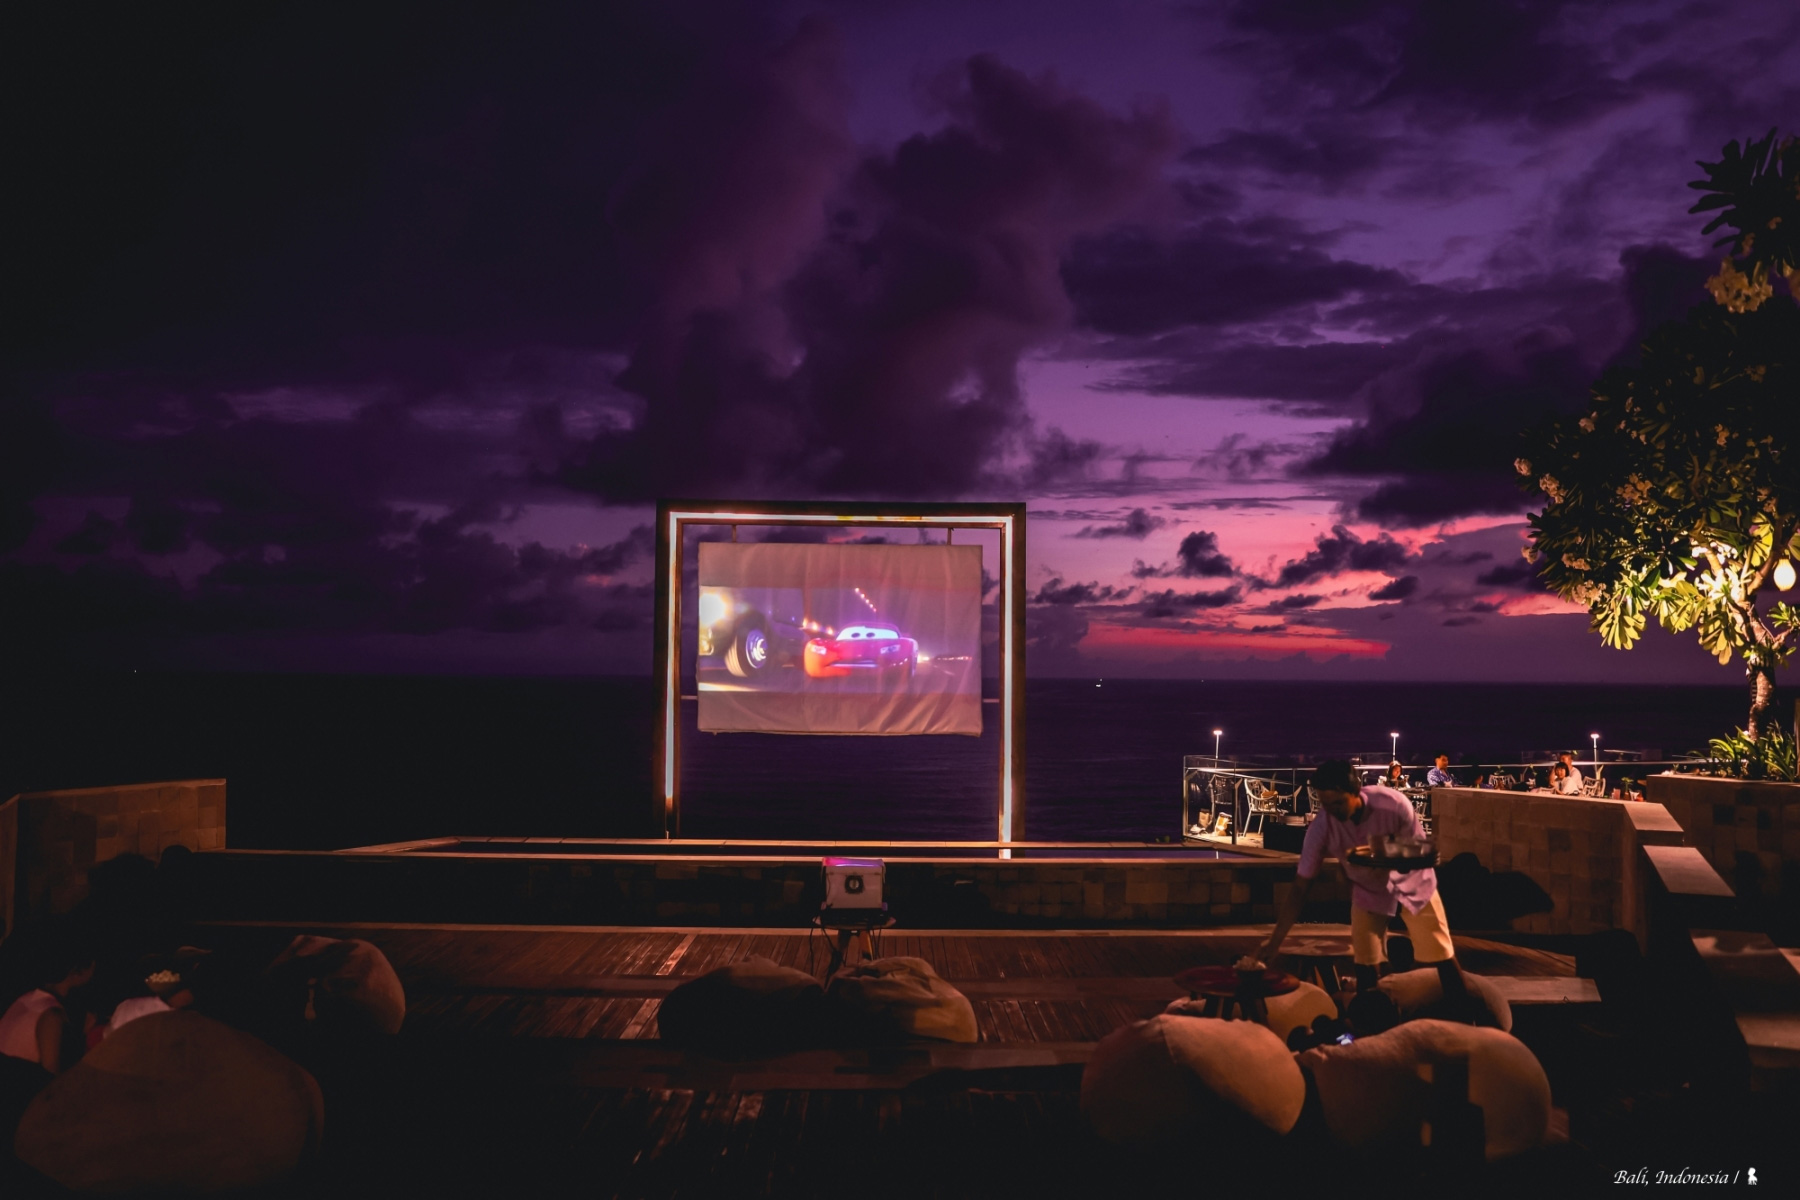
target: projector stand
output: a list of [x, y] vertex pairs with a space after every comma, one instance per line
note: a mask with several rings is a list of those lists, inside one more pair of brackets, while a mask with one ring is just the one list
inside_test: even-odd
[[828, 934], [835, 932], [837, 936], [832, 947], [827, 976], [835, 975], [842, 967], [851, 962], [850, 953], [853, 948], [860, 949], [862, 959], [875, 958], [871, 933], [890, 928], [897, 924], [893, 917], [879, 916], [871, 920], [849, 921], [822, 913], [812, 919], [813, 926]]

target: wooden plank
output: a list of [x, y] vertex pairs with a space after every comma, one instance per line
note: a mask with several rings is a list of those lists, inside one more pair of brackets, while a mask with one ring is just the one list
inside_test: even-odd
[[659, 998], [650, 998], [642, 1001], [636, 1013], [620, 1035], [621, 1040], [645, 1039], [654, 1037], [654, 1021], [661, 1002]]
[[677, 946], [656, 969], [655, 974], [659, 976], [666, 976], [671, 975], [694, 943], [697, 935], [691, 933], [685, 936]]

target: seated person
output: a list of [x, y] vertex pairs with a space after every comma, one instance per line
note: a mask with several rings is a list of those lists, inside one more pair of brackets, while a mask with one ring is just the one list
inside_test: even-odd
[[1558, 766], [1566, 771], [1559, 784], [1555, 779], [1555, 769], [1553, 769], [1553, 777], [1552, 790], [1567, 795], [1581, 795], [1583, 790], [1583, 776], [1574, 763], [1572, 753], [1565, 752], [1558, 756]]
[[1427, 778], [1427, 785], [1431, 787], [1452, 787], [1459, 786], [1456, 780], [1449, 770], [1449, 756], [1445, 754], [1439, 754], [1435, 759], [1434, 765], [1428, 773]]
[[1395, 759], [1388, 764], [1387, 773], [1381, 782], [1386, 786], [1397, 789], [1403, 789], [1408, 785], [1403, 773], [1404, 769], [1399, 760]]
[[95, 971], [95, 958], [87, 942], [60, 923], [41, 951], [35, 973], [38, 985], [15, 1000], [0, 1018], [0, 1053], [37, 1063], [54, 1076], [65, 1067], [63, 1047], [70, 1020], [66, 1005], [72, 992], [88, 983]]

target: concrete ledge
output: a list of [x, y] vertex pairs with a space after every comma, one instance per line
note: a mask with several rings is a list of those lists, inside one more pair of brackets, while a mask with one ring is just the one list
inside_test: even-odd
[[1593, 979], [1574, 977], [1483, 976], [1513, 1006], [1538, 1005], [1600, 1004], [1601, 1000], [1597, 985]]
[[[225, 851], [197, 855], [194, 865], [201, 916], [212, 919], [333, 921], [348, 920], [545, 924], [649, 925], [684, 923], [805, 927], [821, 903], [819, 858], [811, 856], [524, 854]], [[1294, 879], [1294, 859], [1205, 859], [1140, 857], [1111, 859], [892, 859], [887, 862], [887, 902], [912, 927], [1013, 926], [1035, 928], [1106, 924], [1203, 927], [1271, 922]], [[1349, 897], [1334, 872], [1309, 896], [1308, 919], [1341, 919]]]
[[1658, 803], [1632, 803], [1622, 804], [1623, 811], [1633, 827], [1641, 846], [1679, 846], [1684, 844], [1684, 833], [1680, 824], [1664, 806]]
[[1800, 975], [1793, 960], [1763, 934], [1738, 931], [1696, 930], [1692, 936], [1693, 944], [1721, 1000], [1730, 1010], [1747, 1055], [1752, 1090], [1763, 1091], [1793, 1088], [1800, 1084]]
[[1685, 843], [1698, 849], [1747, 899], [1777, 900], [1783, 897], [1784, 888], [1792, 888], [1796, 863], [1800, 865], [1800, 784], [1755, 781], [1696, 775], [1660, 774], [1646, 779], [1647, 796], [1667, 808], [1684, 832]]

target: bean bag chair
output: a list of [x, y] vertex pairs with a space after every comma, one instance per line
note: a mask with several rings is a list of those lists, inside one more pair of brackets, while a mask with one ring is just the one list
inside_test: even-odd
[[407, 1009], [403, 986], [384, 954], [371, 943], [354, 939], [342, 940], [300, 934], [272, 962], [264, 975], [291, 1003], [302, 1007], [299, 1016], [333, 1032], [395, 1034], [400, 1030]]
[[[9, 1055], [0, 1054], [0, 1163], [11, 1153], [13, 1134], [25, 1110], [31, 1102], [52, 1081], [53, 1076], [37, 1063]], [[4, 1169], [0, 1168], [0, 1179]]]
[[17, 1158], [52, 1180], [78, 1193], [211, 1193], [266, 1186], [288, 1176], [317, 1149], [324, 1121], [320, 1090], [308, 1073], [257, 1039], [197, 1013], [182, 1011], [140, 1017], [104, 1040], [78, 1064], [55, 1079], [27, 1108], [14, 1138]]
[[853, 1039], [881, 1042], [919, 1038], [966, 1043], [978, 1042], [979, 1034], [973, 1006], [962, 993], [943, 980], [926, 960], [909, 957], [890, 957], [871, 960], [841, 969], [830, 981], [826, 996], [841, 1029]]
[[[1394, 1003], [1402, 1022], [1420, 1019], [1468, 1020], [1464, 1015], [1453, 1011], [1444, 1001], [1442, 985], [1437, 969], [1433, 966], [1389, 975], [1380, 981], [1379, 987]], [[1513, 1024], [1510, 1004], [1489, 978], [1463, 971], [1465, 986], [1473, 1004], [1468, 1016], [1473, 1017], [1475, 1024], [1510, 1032]]]
[[1115, 1145], [1152, 1152], [1192, 1152], [1197, 1134], [1211, 1137], [1215, 1146], [1241, 1148], [1246, 1137], [1287, 1134], [1299, 1118], [1305, 1098], [1304, 1077], [1281, 1039], [1260, 1023], [1165, 1014], [1117, 1029], [1097, 1044], [1082, 1076], [1080, 1109], [1100, 1138]]
[[[1265, 1002], [1268, 1019], [1266, 1024], [1285, 1044], [1289, 1034], [1294, 1028], [1310, 1028], [1318, 1016], [1336, 1018], [1340, 1015], [1336, 1004], [1328, 992], [1302, 980], [1295, 991], [1279, 996], [1269, 997]], [[1182, 998], [1171, 1003], [1164, 1010], [1167, 1014], [1203, 1017], [1206, 1001]]]
[[1336, 1144], [1377, 1157], [1414, 1155], [1421, 1149], [1421, 1128], [1430, 1113], [1432, 1087], [1423, 1068], [1443, 1056], [1464, 1056], [1468, 1059], [1469, 1100], [1483, 1110], [1486, 1158], [1492, 1161], [1542, 1146], [1548, 1135], [1551, 1106], [1550, 1086], [1541, 1064], [1524, 1044], [1500, 1030], [1433, 1020], [1417, 1020], [1347, 1045], [1330, 1044], [1301, 1052], [1295, 1060], [1315, 1078], [1325, 1126]]
[[766, 957], [751, 957], [716, 969], [678, 986], [665, 998], [657, 1013], [661, 1040], [724, 1055], [737, 1055], [817, 1043], [821, 1036], [824, 1020], [824, 992], [819, 982], [808, 973], [779, 965]]

